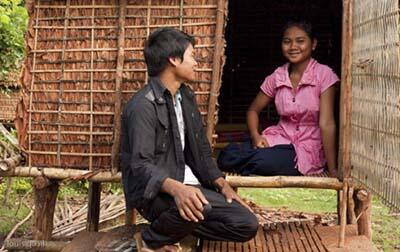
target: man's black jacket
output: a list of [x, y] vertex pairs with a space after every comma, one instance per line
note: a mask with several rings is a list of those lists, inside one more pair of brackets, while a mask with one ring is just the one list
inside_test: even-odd
[[180, 88], [182, 99], [182, 107], [185, 124], [185, 150], [182, 149], [172, 98], [170, 93], [161, 82], [159, 78], [151, 78], [148, 85], [141, 89], [126, 105], [122, 117], [121, 158], [122, 178], [127, 206], [131, 208], [140, 208], [159, 193], [162, 183], [168, 177], [183, 182], [184, 177], [185, 163], [191, 167], [193, 172], [203, 187], [214, 189], [213, 181], [223, 175], [216, 165], [211, 156], [211, 149], [205, 134], [201, 116], [196, 102], [194, 93], [184, 83]]

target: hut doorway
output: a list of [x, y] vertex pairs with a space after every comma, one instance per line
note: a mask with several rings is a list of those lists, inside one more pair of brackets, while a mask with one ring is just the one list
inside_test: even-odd
[[[281, 53], [280, 45], [281, 29], [288, 20], [295, 18], [303, 18], [312, 22], [318, 42], [315, 58], [321, 63], [329, 65], [340, 77], [341, 50], [342, 2], [335, 0], [271, 0], [265, 1], [249, 0], [245, 1], [233, 0], [229, 2], [229, 10], [227, 26], [225, 32], [225, 36], [227, 43], [226, 52], [226, 62], [223, 72], [220, 100], [219, 124], [244, 124], [247, 108], [259, 90], [259, 87], [266, 76], [273, 72], [275, 68], [283, 64], [285, 60]], [[269, 123], [275, 123], [278, 119], [273, 104], [262, 113], [261, 118], [266, 118]]]

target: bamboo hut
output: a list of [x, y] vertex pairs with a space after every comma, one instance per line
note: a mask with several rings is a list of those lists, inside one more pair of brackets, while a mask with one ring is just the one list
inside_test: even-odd
[[[90, 181], [89, 199], [88, 230], [96, 230], [99, 210], [100, 182], [119, 182], [120, 176], [118, 161], [120, 138], [120, 113], [125, 102], [147, 82], [147, 76], [142, 52], [145, 38], [155, 29], [162, 27], [175, 27], [194, 35], [196, 40], [195, 52], [198, 60], [197, 81], [190, 84], [194, 91], [205, 123], [208, 138], [212, 143], [218, 112], [218, 101], [225, 58], [224, 49], [225, 45], [224, 30], [228, 20], [228, 6], [238, 1], [218, 0], [126, 0], [116, 1], [94, 0], [30, 0], [26, 2], [30, 17], [27, 38], [27, 56], [23, 71], [24, 98], [19, 107], [17, 124], [20, 147], [27, 156], [26, 164], [0, 173], [3, 176], [35, 176], [36, 220], [36, 239], [50, 239], [52, 217], [58, 186], [56, 179], [86, 179]], [[341, 62], [336, 63], [341, 74], [340, 107], [340, 130], [339, 165], [340, 179], [307, 177], [293, 178], [287, 177], [257, 178], [231, 177], [227, 178], [234, 187], [301, 187], [333, 189], [341, 191], [340, 207], [341, 211], [340, 245], [343, 245], [347, 209], [351, 215], [349, 222], [355, 222], [355, 213], [359, 216], [359, 232], [370, 237], [370, 220], [363, 204], [370, 202], [371, 196], [354, 185], [353, 180], [359, 180], [385, 199], [394, 208], [400, 209], [399, 176], [400, 127], [399, 38], [399, 0], [344, 0], [334, 13], [339, 17], [341, 39]], [[300, 5], [309, 6], [321, 5], [320, 1], [305, 0], [299, 1]], [[290, 7], [292, 1], [266, 1], [283, 3]], [[273, 19], [261, 26], [273, 26]], [[250, 20], [246, 24], [250, 26], [258, 22]]]
[[0, 122], [6, 124], [12, 123], [14, 121], [16, 108], [19, 101], [20, 101], [21, 95], [20, 90], [21, 86], [18, 80], [18, 72], [10, 72], [5, 80], [0, 81]]

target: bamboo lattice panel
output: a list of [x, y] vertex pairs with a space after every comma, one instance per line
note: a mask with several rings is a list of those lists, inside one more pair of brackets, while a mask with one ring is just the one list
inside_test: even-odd
[[26, 118], [24, 122], [25, 129], [19, 131], [22, 145], [29, 155], [29, 166], [83, 169], [88, 170], [111, 170], [116, 171], [119, 141], [119, 127], [120, 113], [124, 105], [148, 80], [143, 53], [144, 41], [151, 32], [160, 27], [175, 27], [195, 36], [195, 56], [198, 61], [196, 82], [190, 84], [194, 91], [204, 120], [206, 122], [213, 71], [213, 60], [217, 10], [217, 0], [123, 0], [119, 1], [95, 0], [32, 0], [26, 1], [30, 16], [29, 29], [27, 37], [28, 53], [24, 71], [24, 88], [27, 94], [24, 99]]
[[387, 204], [400, 210], [400, 82], [399, 47], [400, 43], [399, 36], [399, 0], [378, 1], [374, 0], [354, 0], [353, 17], [352, 75], [352, 101], [351, 130], [352, 138], [351, 153], [352, 175], [360, 180], [385, 199]]

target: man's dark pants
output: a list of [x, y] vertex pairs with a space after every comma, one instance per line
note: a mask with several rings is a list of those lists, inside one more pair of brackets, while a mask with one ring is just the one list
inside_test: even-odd
[[223, 195], [217, 192], [203, 188], [198, 186], [212, 207], [205, 205], [203, 213], [205, 219], [197, 223], [192, 221], [190, 222], [183, 219], [180, 215], [173, 198], [167, 194], [161, 193], [149, 204], [144, 208], [139, 210], [143, 216], [151, 222], [150, 227], [142, 231], [142, 238], [150, 248], [157, 248], [178, 242], [186, 236], [191, 234], [200, 238], [212, 240], [219, 240], [243, 242], [251, 239], [256, 235], [258, 227], [258, 221], [254, 214], [234, 200], [232, 203], [228, 203]]

